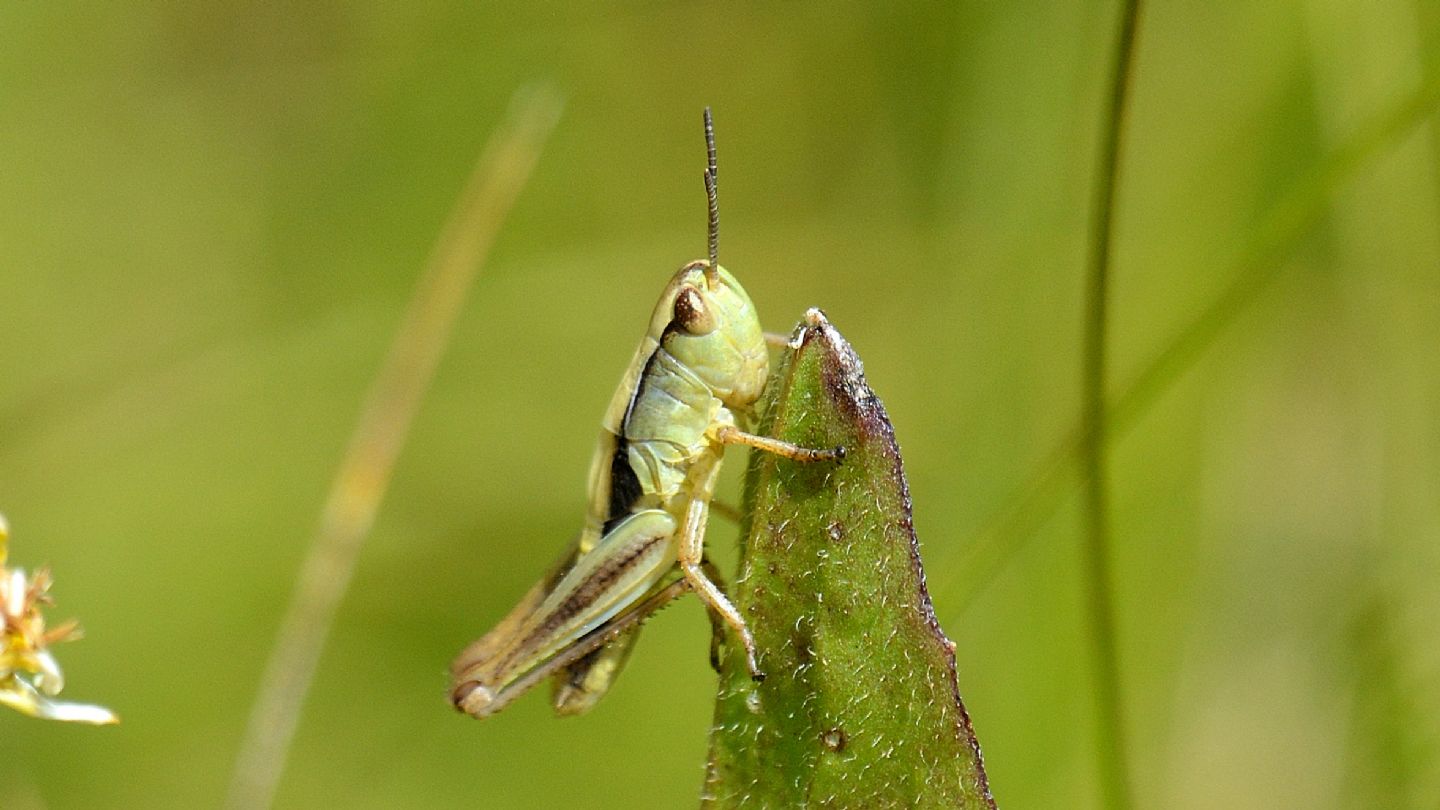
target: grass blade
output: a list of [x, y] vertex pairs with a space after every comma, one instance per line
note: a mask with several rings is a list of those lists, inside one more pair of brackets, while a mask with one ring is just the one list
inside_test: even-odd
[[1085, 507], [1085, 529], [1082, 554], [1087, 573], [1084, 579], [1093, 651], [1094, 689], [1097, 712], [1096, 735], [1098, 764], [1105, 805], [1116, 810], [1124, 810], [1132, 805], [1129, 789], [1109, 555], [1108, 500], [1106, 446], [1108, 416], [1105, 399], [1109, 281], [1115, 200], [1140, 6], [1139, 0], [1128, 0], [1122, 5], [1112, 65], [1110, 92], [1107, 97], [1091, 227], [1083, 342], [1082, 385], [1082, 477]]
[[[1284, 261], [1299, 241], [1319, 223], [1331, 198], [1367, 165], [1430, 116], [1440, 104], [1440, 79], [1431, 79], [1400, 102], [1377, 115], [1320, 164], [1272, 208], [1227, 276], [1235, 280], [1159, 351], [1114, 401], [1109, 409], [1108, 442], [1114, 442], [1129, 432], [1146, 412], [1214, 342], [1216, 338], [1271, 287], [1287, 267]], [[1071, 493], [1085, 433], [1078, 425], [1055, 449], [1038, 472], [1006, 501], [982, 527], [955, 568], [968, 573], [942, 594], [943, 600], [961, 612], [992, 582], [1007, 563]]]
[[325, 504], [319, 526], [301, 570], [257, 695], [232, 779], [227, 805], [232, 808], [267, 808], [272, 803], [303, 705], [325, 642], [415, 414], [445, 348], [456, 316], [511, 206], [525, 184], [558, 115], [561, 104], [551, 92], [542, 89], [517, 92], [507, 117], [484, 149], [441, 234], [410, 301], [405, 317], [371, 388]]

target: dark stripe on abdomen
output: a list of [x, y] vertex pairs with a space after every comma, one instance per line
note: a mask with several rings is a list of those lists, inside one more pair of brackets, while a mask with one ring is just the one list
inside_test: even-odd
[[615, 440], [615, 449], [611, 459], [610, 486], [607, 514], [601, 534], [608, 534], [618, 522], [629, 516], [635, 504], [644, 493], [637, 475], [629, 463], [627, 439], [622, 435]]
[[628, 453], [628, 424], [636, 402], [644, 393], [660, 348], [658, 347], [647, 359], [643, 369], [637, 380], [636, 388], [618, 428], [610, 470], [610, 488], [606, 518], [602, 528], [602, 534], [608, 534], [617, 523], [629, 515], [643, 494], [643, 490], [638, 476], [630, 464]]

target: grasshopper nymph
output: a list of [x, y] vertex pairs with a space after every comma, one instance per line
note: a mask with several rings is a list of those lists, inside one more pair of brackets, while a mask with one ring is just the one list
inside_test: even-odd
[[799, 461], [835, 461], [843, 457], [843, 449], [813, 450], [745, 432], [768, 375], [768, 344], [751, 301], [736, 279], [718, 264], [718, 210], [713, 125], [708, 107], [704, 115], [708, 165], [705, 175], [709, 220], [709, 258], [680, 267], [661, 295], [645, 335], [605, 415], [590, 474], [588, 511], [580, 535], [550, 576], [535, 586], [494, 629], [464, 650], [452, 665], [454, 705], [477, 718], [494, 714], [544, 677], [555, 674], [554, 708], [563, 715], [585, 712], [603, 695], [623, 665], [643, 618], [688, 588], [740, 639], [752, 677], [761, 678], [754, 641], [746, 623], [718, 586], [704, 557], [704, 534], [725, 446], [738, 443]]

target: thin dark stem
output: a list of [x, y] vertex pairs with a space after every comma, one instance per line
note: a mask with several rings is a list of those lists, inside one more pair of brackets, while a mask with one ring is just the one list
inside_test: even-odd
[[[1129, 433], [1160, 397], [1171, 389], [1230, 325], [1252, 306], [1292, 265], [1285, 261], [1298, 241], [1318, 225], [1332, 197], [1374, 160], [1430, 116], [1440, 104], [1440, 78], [1431, 78], [1398, 104], [1378, 114], [1287, 191], [1283, 199], [1267, 212], [1236, 262], [1224, 275], [1234, 281], [1212, 302], [1202, 310], [1148, 362], [1108, 409], [1108, 438], [1112, 443]], [[1072, 491], [1082, 449], [1082, 428], [1079, 424], [1062, 439], [1046, 461], [1024, 486], [1017, 488], [968, 543], [969, 551], [956, 567], [971, 574], [955, 581], [939, 601], [958, 613], [968, 608]]]
[[1106, 472], [1107, 415], [1105, 402], [1107, 310], [1113, 219], [1119, 163], [1140, 5], [1139, 0], [1128, 0], [1122, 6], [1100, 148], [1091, 231], [1083, 346], [1082, 391], [1082, 462], [1086, 529], [1083, 547], [1086, 591], [1093, 644], [1095, 697], [1097, 705], [1097, 758], [1106, 807], [1120, 810], [1131, 807], [1120, 691], [1109, 556], [1108, 495]]

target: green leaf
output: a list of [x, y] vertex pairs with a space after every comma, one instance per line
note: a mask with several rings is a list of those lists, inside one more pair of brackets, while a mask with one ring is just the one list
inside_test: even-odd
[[957, 688], [954, 646], [942, 633], [930, 603], [911, 518], [911, 503], [893, 430], [883, 406], [866, 384], [858, 357], [818, 310], [811, 310], [770, 379], [759, 432], [808, 447], [845, 447], [844, 462], [803, 464], [755, 452], [745, 481], [748, 523], [743, 533], [740, 573], [730, 595], [755, 635], [765, 680], [753, 682], [737, 644], [724, 651], [704, 796], [705, 807], [819, 807], [834, 808], [935, 807], [993, 808], [979, 747]]

